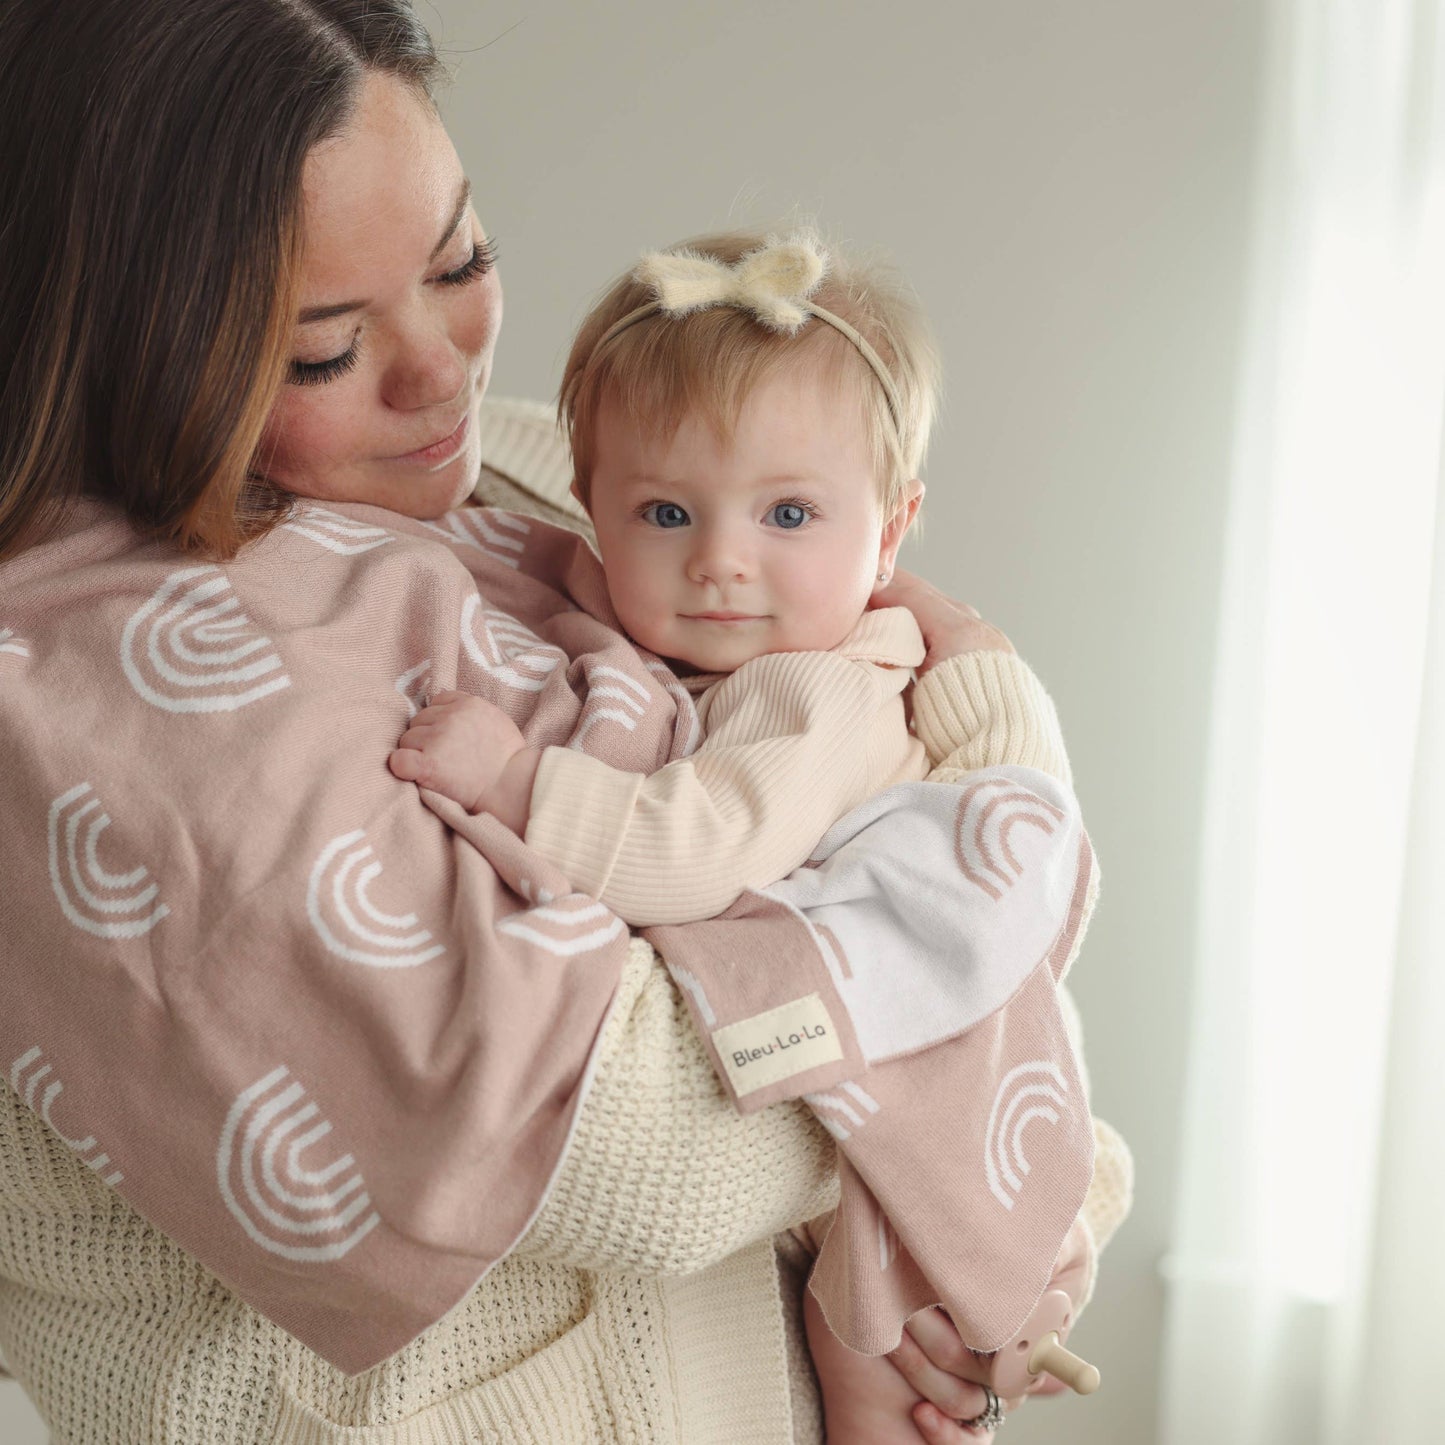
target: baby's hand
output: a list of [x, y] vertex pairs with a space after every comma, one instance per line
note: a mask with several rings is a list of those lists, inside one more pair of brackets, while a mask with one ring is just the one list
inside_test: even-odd
[[511, 758], [525, 747], [523, 735], [509, 716], [497, 706], [472, 695], [453, 691], [435, 694], [401, 736], [388, 761], [393, 775], [451, 798], [472, 813], [479, 812]]

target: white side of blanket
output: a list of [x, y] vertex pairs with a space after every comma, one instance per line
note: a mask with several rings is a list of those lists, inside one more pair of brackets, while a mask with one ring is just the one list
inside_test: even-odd
[[[1005, 767], [988, 770], [991, 782], [975, 790], [921, 783], [897, 785], [847, 814], [822, 839], [809, 865], [761, 892], [798, 911], [811, 926], [869, 1064], [912, 1052], [962, 1033], [1006, 1003], [1048, 951], [1068, 909], [1077, 874], [1082, 827], [1078, 805], [1065, 784], [1033, 768]], [[845, 963], [831, 941], [841, 943]]]

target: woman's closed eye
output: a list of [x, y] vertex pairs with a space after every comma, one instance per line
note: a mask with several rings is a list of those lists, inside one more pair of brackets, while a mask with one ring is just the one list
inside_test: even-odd
[[359, 359], [359, 332], [356, 332], [347, 351], [329, 360], [313, 363], [292, 360], [288, 381], [292, 384], [307, 386], [327, 383], [353, 370]]
[[[292, 361], [288, 379], [290, 383], [303, 386], [324, 384], [334, 380], [354, 369], [359, 359], [359, 330], [347, 350], [337, 356], [321, 362]], [[448, 287], [464, 286], [484, 276], [494, 268], [499, 253], [495, 239], [489, 237], [474, 243], [472, 254], [461, 266], [432, 278], [436, 284]]]
[[498, 248], [495, 238], [489, 237], [474, 243], [472, 255], [459, 267], [435, 278], [439, 284], [450, 286], [466, 285], [491, 271], [497, 262]]

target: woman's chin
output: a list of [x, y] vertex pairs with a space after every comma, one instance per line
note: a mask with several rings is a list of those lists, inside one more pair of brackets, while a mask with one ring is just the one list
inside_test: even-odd
[[320, 503], [355, 503], [379, 507], [420, 520], [431, 520], [462, 505], [475, 489], [481, 466], [480, 447], [474, 433], [460, 452], [445, 465], [428, 470], [419, 468], [414, 464], [380, 460], [344, 469], [328, 470], [319, 476], [290, 471], [272, 473], [273, 483], [299, 497]]
[[376, 497], [358, 497], [354, 500], [371, 502], [419, 520], [432, 520], [463, 505], [475, 490], [480, 470], [480, 449], [474, 444], [468, 446], [444, 467], [419, 477], [410, 476], [390, 480], [386, 486], [378, 488]]

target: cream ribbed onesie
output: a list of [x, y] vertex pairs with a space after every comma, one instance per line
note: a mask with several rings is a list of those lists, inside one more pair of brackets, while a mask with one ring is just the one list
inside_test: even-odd
[[622, 771], [579, 751], [555, 746], [542, 751], [525, 839], [564, 872], [576, 889], [599, 899], [633, 926], [685, 922], [721, 914], [747, 887], [766, 887], [802, 864], [833, 823], [864, 800], [894, 783], [922, 780], [928, 768], [923, 745], [907, 731], [903, 694], [926, 650], [916, 622], [905, 607], [867, 611], [846, 639], [830, 651], [770, 653], [751, 659], [729, 675], [698, 675], [679, 679], [694, 698], [703, 739], [693, 754], [645, 775]]

